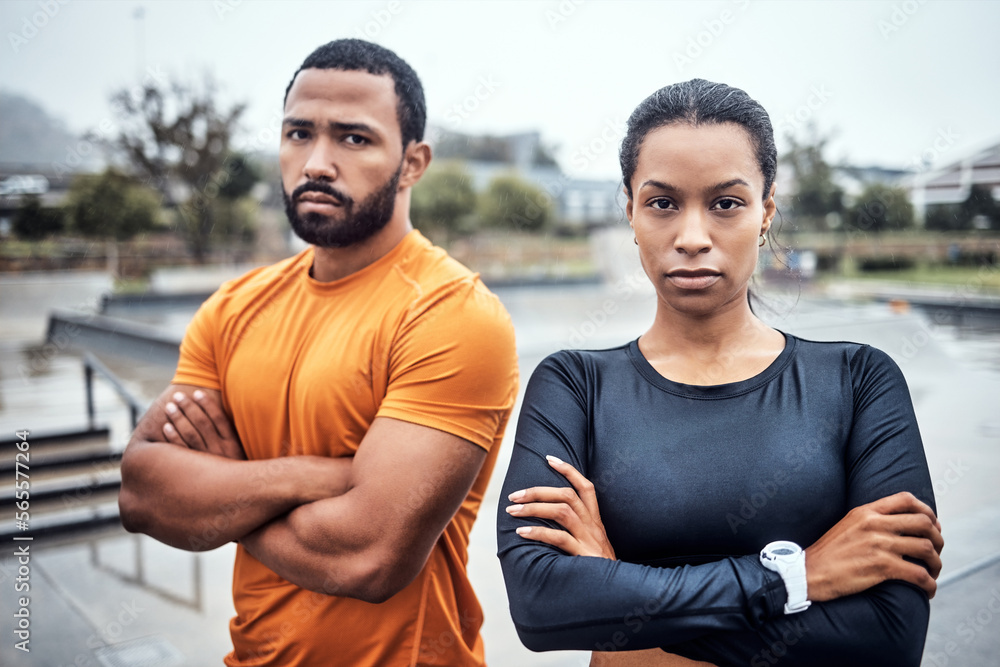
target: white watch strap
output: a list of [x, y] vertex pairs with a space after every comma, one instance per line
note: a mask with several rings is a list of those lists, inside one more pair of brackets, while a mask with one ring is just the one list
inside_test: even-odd
[[784, 607], [784, 613], [789, 614], [801, 612], [808, 608], [812, 604], [807, 598], [807, 582], [804, 563], [804, 552], [796, 563], [781, 575], [784, 581], [787, 593], [787, 600]]

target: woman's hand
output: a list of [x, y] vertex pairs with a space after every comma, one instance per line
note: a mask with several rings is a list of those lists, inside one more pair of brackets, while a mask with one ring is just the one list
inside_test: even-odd
[[[887, 580], [901, 580], [919, 586], [933, 599], [937, 586], [936, 581], [941, 569], [940, 553], [944, 545], [940, 523], [931, 508], [908, 492], [901, 492], [853, 509], [806, 551], [806, 566], [808, 599], [815, 601], [829, 600], [860, 592]], [[904, 555], [924, 562], [928, 567], [904, 560]]]
[[512, 493], [507, 498], [516, 504], [509, 506], [506, 511], [513, 516], [520, 518], [533, 517], [554, 520], [567, 530], [561, 530], [540, 526], [522, 526], [515, 530], [520, 536], [552, 545], [571, 555], [580, 556], [590, 556], [616, 560], [615, 553], [607, 537], [600, 515], [595, 490], [592, 483], [570, 465], [553, 456], [547, 456], [546, 459], [551, 467], [564, 476], [571, 484], [573, 488], [534, 487]]

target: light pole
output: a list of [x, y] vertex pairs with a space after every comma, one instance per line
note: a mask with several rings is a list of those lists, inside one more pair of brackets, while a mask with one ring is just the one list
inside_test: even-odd
[[145, 72], [144, 37], [144, 23], [145, 9], [141, 4], [134, 9], [133, 18], [136, 19], [136, 45], [137, 51], [136, 62], [138, 70], [139, 79], [141, 80]]

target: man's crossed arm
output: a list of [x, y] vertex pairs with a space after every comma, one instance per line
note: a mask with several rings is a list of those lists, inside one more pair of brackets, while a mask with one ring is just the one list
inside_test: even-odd
[[314, 591], [379, 602], [405, 587], [419, 573], [439, 536], [463, 502], [486, 457], [485, 450], [461, 438], [431, 428], [387, 418], [376, 418], [353, 459], [301, 456], [245, 461], [241, 445], [221, 408], [220, 393], [187, 385], [170, 385], [140, 421], [123, 457], [120, 505], [123, 524], [129, 531], [146, 533], [163, 542], [187, 550], [210, 549], [237, 539], [252, 555], [287, 580]]

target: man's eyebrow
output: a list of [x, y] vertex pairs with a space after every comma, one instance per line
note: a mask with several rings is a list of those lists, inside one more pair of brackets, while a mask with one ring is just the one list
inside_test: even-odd
[[[357, 122], [330, 122], [328, 125], [331, 130], [342, 132], [365, 132], [371, 134], [377, 134], [373, 127], [365, 123]], [[301, 128], [313, 129], [317, 126], [313, 121], [301, 118], [292, 117], [288, 117], [283, 120], [283, 125], [292, 127]]]

